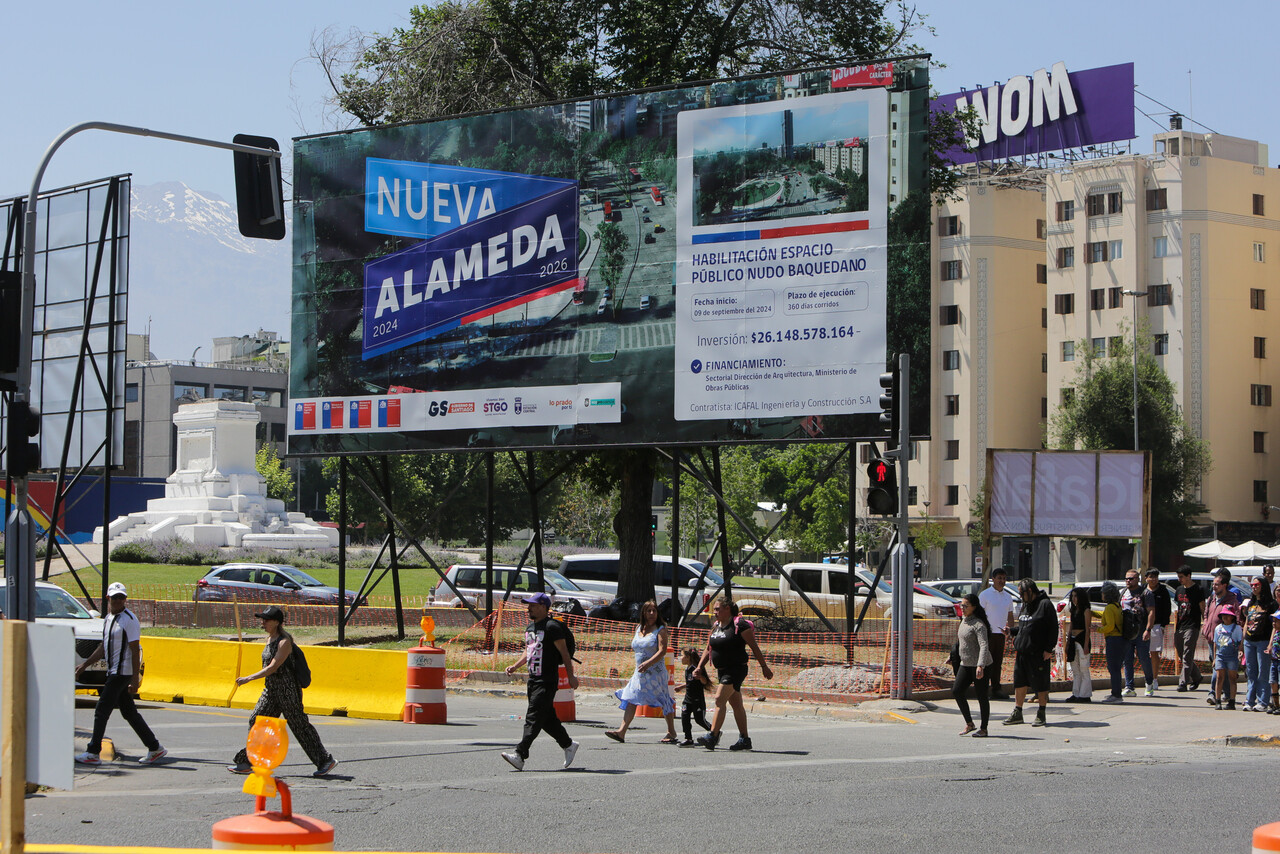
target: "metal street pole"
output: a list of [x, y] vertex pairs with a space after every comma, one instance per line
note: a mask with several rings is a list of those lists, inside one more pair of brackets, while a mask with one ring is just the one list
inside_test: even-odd
[[892, 554], [891, 571], [893, 611], [891, 623], [892, 642], [892, 698], [897, 699], [908, 699], [912, 690], [913, 660], [912, 636], [914, 605], [913, 551], [909, 543], [909, 487], [908, 466], [910, 455], [910, 360], [908, 354], [898, 354], [899, 376], [896, 404], [899, 408], [899, 430], [896, 453], [898, 468], [898, 510], [896, 524], [898, 535]]
[[[1138, 380], [1138, 331], [1137, 327], [1138, 313], [1138, 298], [1146, 296], [1148, 292], [1126, 289], [1121, 292], [1131, 297], [1133, 302], [1133, 399], [1133, 449], [1136, 453], [1139, 449]], [[1134, 568], [1141, 570], [1142, 542], [1140, 538], [1135, 545]]]

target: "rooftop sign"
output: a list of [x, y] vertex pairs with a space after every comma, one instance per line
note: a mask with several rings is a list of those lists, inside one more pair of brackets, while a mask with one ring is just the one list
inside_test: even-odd
[[974, 108], [981, 127], [978, 138], [970, 140], [971, 152], [954, 150], [948, 154], [954, 163], [1002, 159], [1134, 138], [1134, 65], [1129, 63], [1069, 73], [1064, 63], [1058, 62], [1049, 69], [1040, 69], [1029, 75], [1016, 75], [1003, 84], [941, 96], [932, 102], [931, 111]]

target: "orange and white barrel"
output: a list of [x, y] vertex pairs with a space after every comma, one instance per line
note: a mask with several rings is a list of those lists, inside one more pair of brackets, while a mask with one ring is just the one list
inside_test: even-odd
[[[667, 650], [667, 654], [664, 658], [666, 668], [668, 672], [668, 683], [670, 695], [674, 698], [674, 651], [670, 646]], [[641, 717], [652, 718], [660, 718], [664, 717], [661, 707], [653, 707], [645, 705], [640, 705], [637, 710], [637, 714]]]
[[563, 723], [576, 721], [576, 706], [573, 688], [569, 684], [566, 667], [559, 665], [557, 690], [553, 702], [557, 718]]
[[402, 714], [402, 722], [421, 724], [447, 724], [447, 713], [445, 683], [445, 653], [442, 649], [431, 647], [415, 647], [408, 651], [406, 699]]
[[334, 826], [311, 817], [292, 813], [288, 787], [278, 780], [282, 801], [282, 812], [265, 811], [265, 799], [261, 796], [256, 797], [256, 813], [228, 818], [217, 822], [212, 829], [212, 848], [222, 850], [332, 851], [334, 847]]
[[1252, 854], [1273, 854], [1280, 851], [1280, 822], [1265, 825], [1255, 828], [1252, 837]]

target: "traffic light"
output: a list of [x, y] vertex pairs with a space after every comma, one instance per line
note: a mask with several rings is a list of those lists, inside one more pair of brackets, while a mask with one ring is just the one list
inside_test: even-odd
[[40, 413], [26, 401], [15, 401], [9, 404], [7, 415], [7, 455], [6, 468], [8, 476], [12, 478], [20, 478], [28, 476], [30, 472], [40, 467], [40, 448], [38, 443], [29, 440], [39, 435], [40, 427]]
[[22, 338], [21, 331], [21, 272], [4, 270], [0, 274], [0, 389], [11, 391], [16, 390]]
[[899, 416], [900, 374], [895, 356], [893, 366], [891, 370], [880, 375], [879, 383], [885, 391], [879, 396], [879, 404], [882, 410], [879, 419], [882, 428], [888, 431], [888, 438], [886, 442], [887, 449], [892, 450], [897, 447], [899, 439], [900, 420]]
[[875, 515], [896, 515], [898, 511], [898, 493], [896, 471], [893, 461], [887, 461], [879, 457], [874, 457], [867, 466], [869, 485], [867, 500], [868, 512]]
[[651, 514], [651, 532], [656, 532], [658, 528], [658, 518], [657, 514]]
[[[234, 157], [239, 231], [246, 237], [279, 240], [285, 236], [282, 180], [280, 158], [235, 151]], [[235, 143], [279, 151], [279, 144], [275, 139], [238, 133], [233, 139]]]

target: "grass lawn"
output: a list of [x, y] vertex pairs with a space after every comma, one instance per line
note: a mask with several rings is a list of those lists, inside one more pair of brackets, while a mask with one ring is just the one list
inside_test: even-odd
[[747, 576], [735, 575], [733, 579], [733, 584], [737, 586], [761, 589], [777, 590], [779, 586], [779, 579]]

